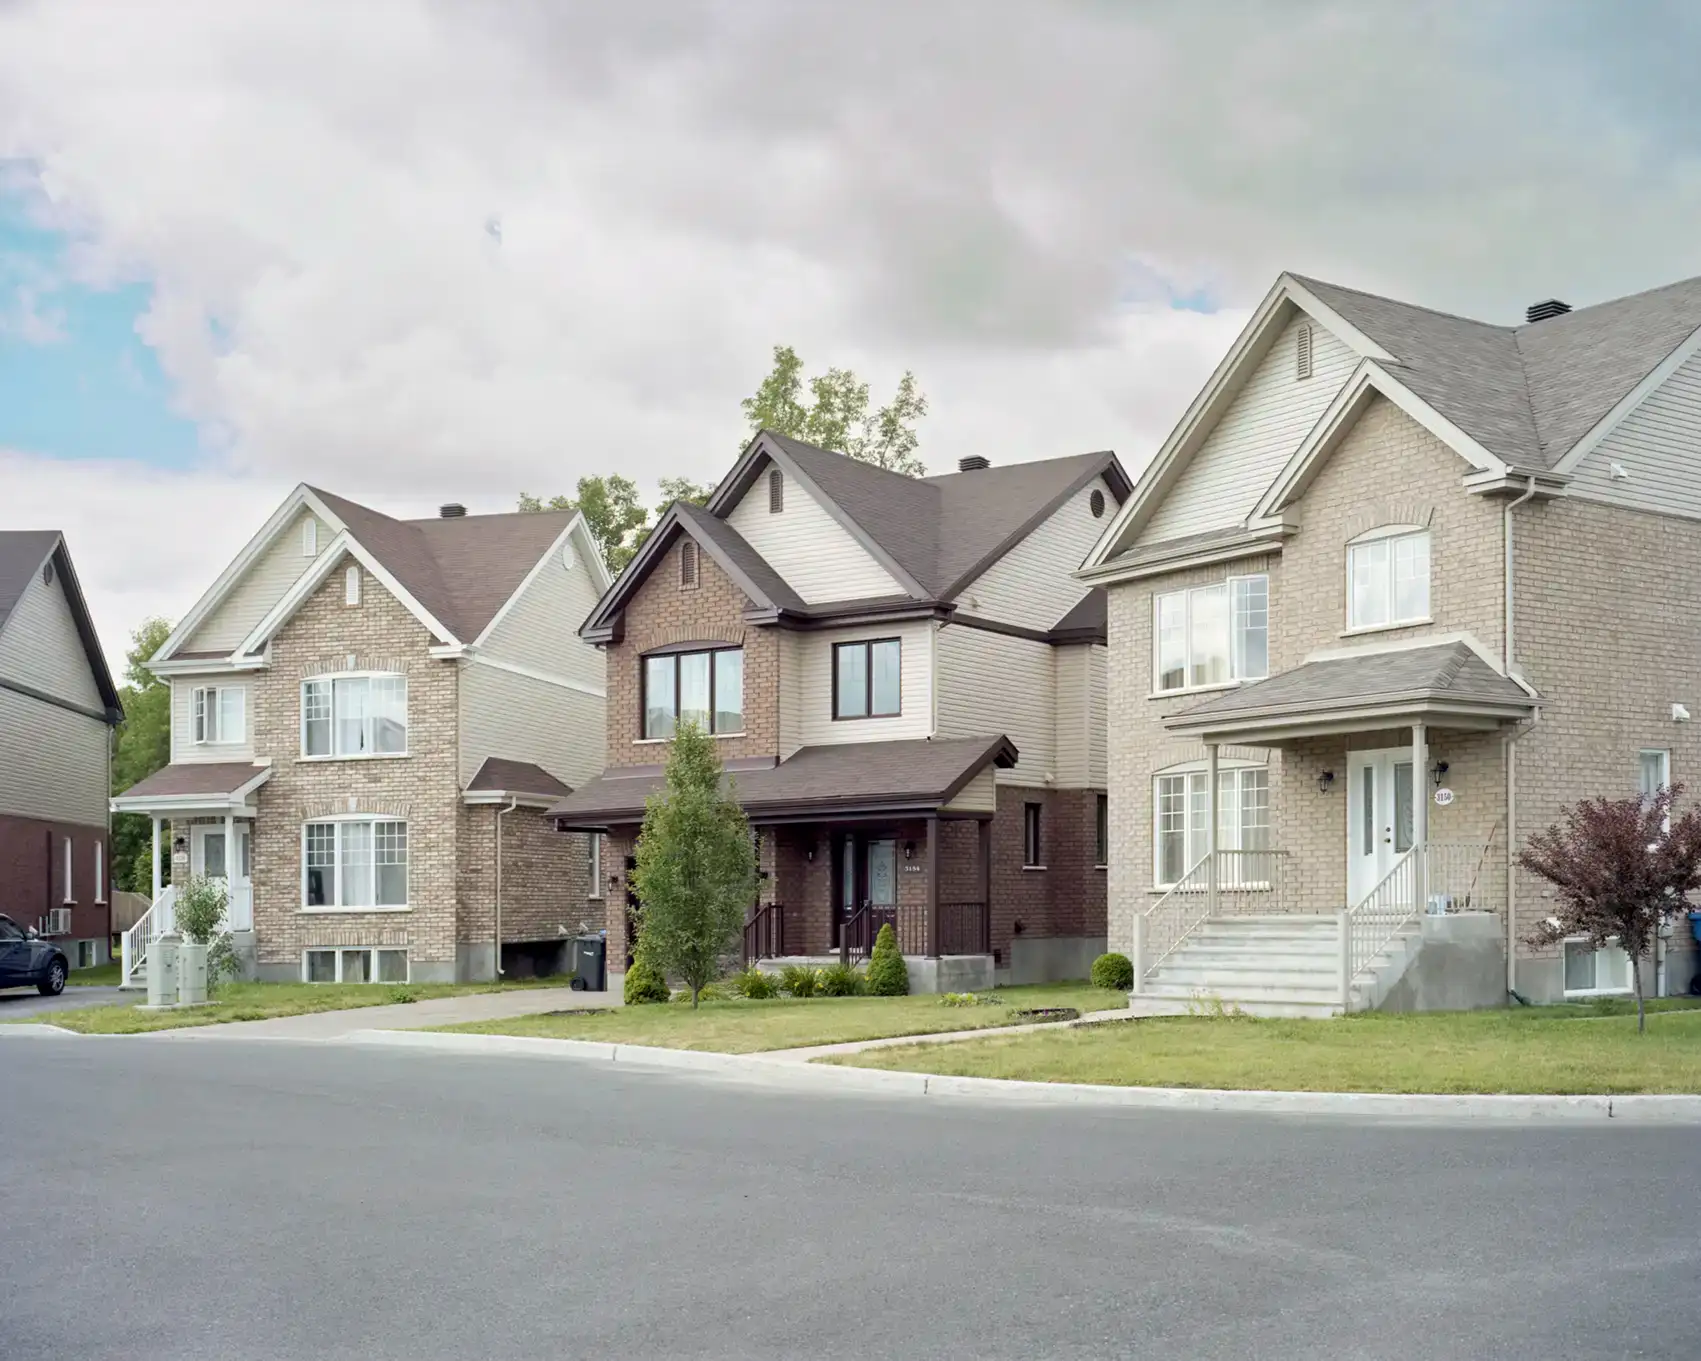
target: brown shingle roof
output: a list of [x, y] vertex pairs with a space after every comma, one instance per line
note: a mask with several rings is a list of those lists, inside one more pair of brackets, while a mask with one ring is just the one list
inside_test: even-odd
[[534, 763], [491, 757], [483, 762], [466, 787], [466, 792], [502, 793], [540, 795], [562, 798], [571, 793], [570, 787]]
[[166, 765], [122, 792], [118, 797], [128, 800], [143, 797], [225, 796], [233, 793], [268, 769], [250, 762], [188, 763]]

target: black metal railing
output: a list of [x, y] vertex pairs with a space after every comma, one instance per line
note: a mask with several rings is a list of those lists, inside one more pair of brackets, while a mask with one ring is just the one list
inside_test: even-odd
[[986, 902], [954, 902], [939, 904], [938, 950], [941, 955], [982, 954], [990, 953], [990, 924]]
[[780, 957], [786, 954], [785, 922], [784, 907], [778, 903], [756, 907], [744, 928], [743, 959], [746, 966], [759, 959]]
[[[908, 956], [927, 956], [935, 951], [929, 935], [926, 907], [919, 905], [882, 906], [866, 904], [852, 913], [842, 924], [840, 935], [841, 961], [853, 965], [867, 959], [883, 925], [891, 924], [901, 952]], [[990, 923], [986, 904], [982, 902], [940, 903], [937, 952], [944, 955], [989, 953], [990, 949]]]

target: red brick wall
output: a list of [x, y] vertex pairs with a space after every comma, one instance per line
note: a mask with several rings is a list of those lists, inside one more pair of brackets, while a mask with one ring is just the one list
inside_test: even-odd
[[[1008, 963], [1010, 942], [1020, 922], [1022, 935], [1031, 937], [1102, 936], [1106, 933], [1106, 872], [1095, 867], [1096, 792], [1088, 790], [1054, 790], [1001, 785], [993, 825], [993, 948], [1003, 963]], [[1045, 869], [1028, 869], [1023, 866], [1023, 805], [1030, 802], [1041, 804], [1041, 854]]]
[[[106, 828], [0, 815], [0, 911], [24, 927], [36, 926], [50, 908], [73, 907], [72, 933], [62, 939], [104, 939], [110, 932], [110, 847]], [[72, 903], [66, 903], [63, 841], [68, 836], [72, 843]], [[95, 845], [101, 846], [103, 884], [95, 885]]]

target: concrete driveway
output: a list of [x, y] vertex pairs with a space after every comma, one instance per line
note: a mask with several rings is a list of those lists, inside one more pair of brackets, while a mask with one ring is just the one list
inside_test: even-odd
[[85, 987], [68, 986], [60, 996], [42, 997], [35, 988], [0, 990], [0, 1023], [57, 1011], [115, 1003], [126, 1000], [142, 1000], [139, 993], [123, 993], [116, 987], [95, 986]]

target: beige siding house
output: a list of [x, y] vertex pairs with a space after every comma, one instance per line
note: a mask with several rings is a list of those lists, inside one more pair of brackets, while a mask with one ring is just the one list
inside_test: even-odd
[[193, 873], [226, 881], [229, 927], [258, 977], [283, 980], [396, 982], [471, 979], [554, 970], [583, 918], [590, 848], [555, 835], [542, 810], [603, 767], [604, 701], [600, 658], [573, 630], [610, 583], [597, 546], [580, 516], [554, 513], [470, 516], [454, 505], [432, 520], [398, 520], [305, 485], [292, 494], [175, 630], [150, 665], [172, 683], [172, 763], [113, 800], [113, 808], [153, 817], [154, 879], [151, 910], [124, 934], [124, 970], [132, 979], [144, 965], [149, 944], [172, 925], [173, 886]]
[[[1285, 274], [1150, 466], [1078, 575], [1109, 593], [1110, 942], [1136, 959], [1136, 1006], [1173, 1011], [1204, 995], [1273, 1014], [1503, 1004], [1628, 991], [1624, 952], [1576, 941], [1538, 950], [1524, 941], [1551, 911], [1545, 887], [1514, 867], [1517, 849], [1569, 804], [1591, 795], [1626, 796], [1701, 776], [1701, 745], [1688, 724], [1701, 645], [1691, 563], [1701, 559], [1701, 513], [1686, 502], [1700, 430], [1690, 413], [1701, 324], [1701, 281], [1579, 310], [1541, 303], [1522, 326], [1492, 326]], [[1648, 983], [1667, 992], [1688, 991], [1697, 963], [1687, 923], [1679, 923]]]

